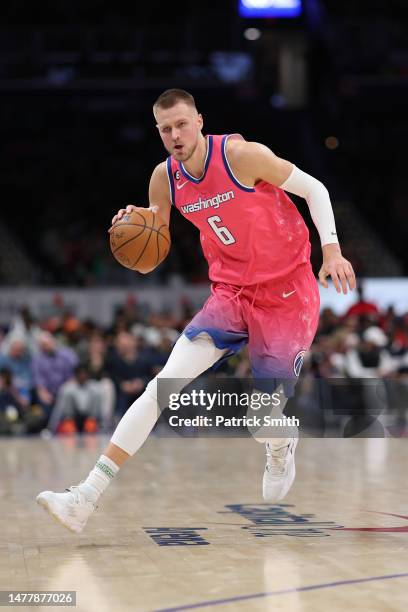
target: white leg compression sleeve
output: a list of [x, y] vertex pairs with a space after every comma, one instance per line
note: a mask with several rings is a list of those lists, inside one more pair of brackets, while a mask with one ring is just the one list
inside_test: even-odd
[[179, 391], [186, 385], [210, 367], [224, 355], [228, 349], [218, 349], [214, 344], [211, 338], [206, 333], [202, 333], [190, 341], [184, 334], [180, 336], [173, 349], [166, 364], [159, 374], [148, 384], [145, 391], [130, 407], [120, 421], [110, 441], [130, 455], [134, 454], [141, 446], [147, 438], [158, 418], [160, 413], [157, 398], [157, 378], [180, 379], [180, 389], [175, 388], [176, 380], [172, 385], [172, 391]]

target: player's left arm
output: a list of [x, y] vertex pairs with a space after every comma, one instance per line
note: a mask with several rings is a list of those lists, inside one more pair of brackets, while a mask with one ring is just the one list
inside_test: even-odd
[[347, 293], [348, 287], [354, 289], [356, 284], [354, 271], [350, 262], [343, 257], [338, 240], [333, 211], [328, 191], [322, 183], [312, 176], [302, 171], [290, 162], [278, 157], [267, 147], [259, 143], [236, 140], [231, 140], [227, 151], [230, 164], [238, 179], [246, 185], [253, 185], [262, 180], [296, 195], [303, 197], [307, 202], [312, 218], [320, 237], [323, 255], [323, 263], [319, 273], [320, 283], [327, 288], [328, 284], [326, 278], [330, 275], [337, 291]]

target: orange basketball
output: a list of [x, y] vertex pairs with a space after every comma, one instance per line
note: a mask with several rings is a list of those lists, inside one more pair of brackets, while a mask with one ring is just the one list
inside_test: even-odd
[[168, 253], [171, 245], [170, 234], [167, 225], [158, 215], [146, 208], [127, 213], [114, 225], [110, 235], [110, 245], [112, 253], [119, 263], [128, 268], [145, 274], [153, 270], [164, 260]]

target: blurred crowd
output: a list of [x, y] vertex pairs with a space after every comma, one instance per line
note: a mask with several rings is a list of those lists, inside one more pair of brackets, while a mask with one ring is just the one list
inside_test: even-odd
[[[109, 432], [131, 404], [143, 391], [148, 381], [158, 373], [165, 363], [177, 338], [194, 313], [186, 300], [182, 316], [177, 318], [170, 314], [162, 315], [141, 313], [136, 303], [128, 303], [117, 310], [111, 326], [105, 330], [91, 320], [81, 321], [67, 311], [42, 321], [35, 321], [28, 308], [23, 308], [6, 329], [2, 328], [0, 340], [0, 433], [43, 433], [47, 435], [81, 432]], [[367, 378], [398, 379], [405, 390], [404, 407], [408, 396], [408, 312], [398, 316], [390, 306], [384, 313], [373, 303], [367, 302], [360, 289], [358, 301], [343, 315], [338, 315], [328, 308], [322, 310], [319, 326], [313, 346], [306, 357], [301, 377], [363, 379]], [[224, 375], [239, 378], [251, 377], [251, 368], [246, 350], [230, 359], [221, 366]]]
[[0, 341], [0, 433], [35, 433], [39, 432], [62, 433], [110, 431], [130, 405], [143, 391], [148, 381], [158, 373], [166, 361], [173, 345], [185, 323], [193, 316], [186, 302], [182, 320], [177, 321], [169, 315], [141, 315], [135, 303], [131, 302], [117, 310], [112, 325], [106, 330], [91, 321], [80, 321], [70, 313], [61, 311], [42, 321], [36, 321], [28, 308], [23, 308], [7, 328], [2, 330]]

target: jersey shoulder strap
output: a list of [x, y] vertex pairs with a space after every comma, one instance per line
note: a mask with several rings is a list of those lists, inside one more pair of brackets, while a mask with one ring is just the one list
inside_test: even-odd
[[221, 137], [221, 153], [224, 166], [227, 173], [229, 177], [236, 186], [241, 190], [247, 192], [256, 192], [255, 188], [245, 185], [237, 179], [230, 165], [227, 155], [227, 143], [230, 139], [233, 140], [237, 139], [244, 140], [243, 136], [237, 132], [232, 134], [227, 134]]
[[169, 192], [171, 203], [174, 207], [175, 205], [175, 193], [174, 178], [174, 174], [172, 174], [178, 170], [173, 170], [173, 160], [172, 156], [168, 156], [166, 163], [167, 176], [169, 185]]

